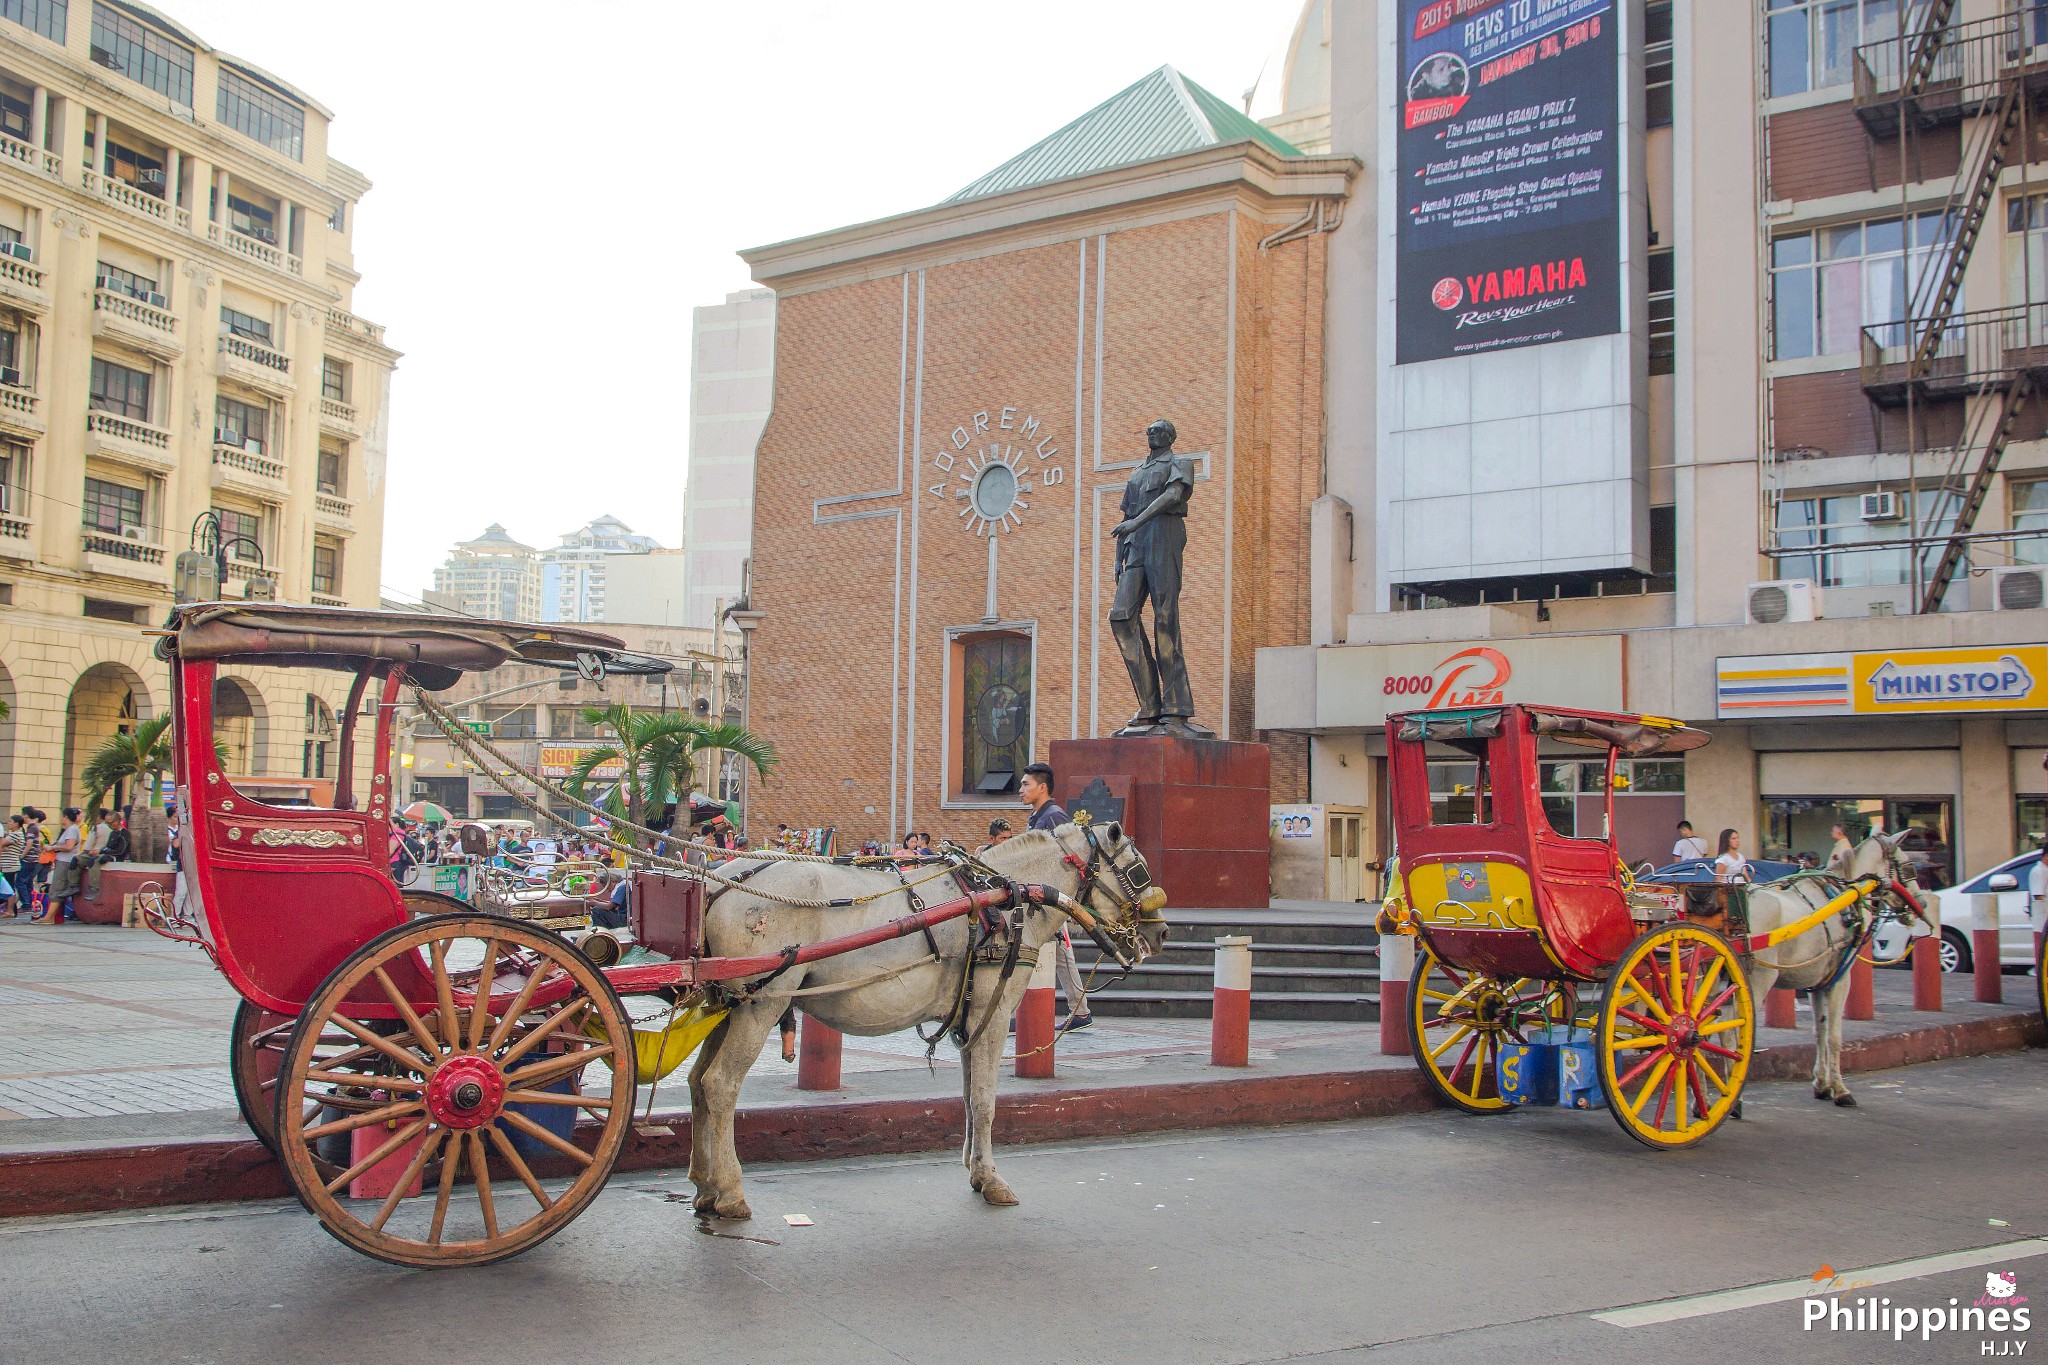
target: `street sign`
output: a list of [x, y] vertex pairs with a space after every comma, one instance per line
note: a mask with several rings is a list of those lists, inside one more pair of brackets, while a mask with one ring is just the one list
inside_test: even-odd
[[486, 738], [492, 738], [492, 725], [490, 721], [473, 720], [462, 722], [463, 727], [480, 736]]

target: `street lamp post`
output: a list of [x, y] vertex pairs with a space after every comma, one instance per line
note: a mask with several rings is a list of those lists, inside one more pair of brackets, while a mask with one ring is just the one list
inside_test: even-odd
[[174, 594], [180, 604], [221, 600], [228, 573], [229, 549], [244, 546], [251, 554], [259, 572], [246, 580], [245, 593], [246, 600], [276, 601], [278, 593], [276, 579], [268, 574], [262, 545], [249, 536], [226, 534], [217, 513], [210, 508], [196, 518], [191, 531], [188, 550], [178, 555], [175, 563]]

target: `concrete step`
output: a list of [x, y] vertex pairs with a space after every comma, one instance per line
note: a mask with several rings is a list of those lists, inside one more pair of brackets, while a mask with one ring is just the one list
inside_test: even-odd
[[[1361, 992], [1377, 990], [1377, 973], [1370, 970], [1332, 970], [1317, 968], [1261, 966], [1255, 957], [1252, 981], [1254, 995], [1308, 991]], [[1143, 992], [1162, 991], [1213, 992], [1214, 976], [1209, 964], [1185, 965], [1159, 962], [1155, 959], [1137, 967], [1115, 988]], [[1114, 973], [1110, 967], [1104, 967], [1098, 978], [1105, 981]], [[1080, 964], [1085, 981], [1091, 968]]]
[[[1372, 1021], [1377, 1019], [1378, 992], [1317, 991], [1261, 995], [1255, 992], [1251, 1004], [1252, 1018], [1266, 1020]], [[1125, 991], [1121, 988], [1090, 995], [1090, 1012], [1108, 1017], [1207, 1018], [1211, 1013], [1214, 993], [1210, 990]]]

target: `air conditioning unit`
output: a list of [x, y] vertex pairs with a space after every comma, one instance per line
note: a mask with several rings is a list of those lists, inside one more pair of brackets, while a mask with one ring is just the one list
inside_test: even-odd
[[33, 262], [33, 251], [24, 241], [0, 243], [0, 254], [4, 254], [25, 262]]
[[242, 443], [244, 449], [254, 455], [260, 456], [264, 454], [264, 445], [261, 440], [254, 438], [245, 438]]
[[1746, 590], [1746, 624], [1770, 624], [1819, 620], [1823, 617], [1821, 588], [1811, 580], [1791, 579], [1751, 583]]
[[119, 71], [124, 70], [122, 62], [112, 51], [98, 47], [92, 47], [90, 57], [93, 62], [111, 70]]
[[1992, 610], [2031, 610], [2048, 605], [2048, 566], [2022, 566], [1996, 569], [1991, 572]]
[[216, 428], [215, 439], [217, 443], [238, 447], [243, 447], [244, 439], [237, 430], [230, 428]]
[[154, 307], [165, 310], [168, 306], [167, 297], [160, 292], [152, 291], [144, 291], [138, 296], [142, 301]]
[[126, 526], [121, 529], [121, 538], [125, 541], [141, 543], [146, 542], [146, 533], [143, 527], [137, 526]]
[[15, 387], [20, 387], [23, 382], [22, 371], [14, 367], [0, 366], [0, 385]]
[[141, 186], [162, 186], [165, 182], [165, 171], [161, 169], [143, 169], [139, 171], [137, 183]]
[[1863, 522], [1890, 522], [1899, 520], [1901, 516], [1899, 498], [1894, 491], [1878, 491], [1861, 495], [1860, 506], [1860, 517]]

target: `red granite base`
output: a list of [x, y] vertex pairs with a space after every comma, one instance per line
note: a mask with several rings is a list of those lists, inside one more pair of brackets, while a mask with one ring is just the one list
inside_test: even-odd
[[1270, 900], [1270, 749], [1265, 744], [1162, 736], [1053, 741], [1049, 758], [1057, 779], [1057, 799], [1071, 811], [1098, 778], [1112, 803], [1121, 802], [1121, 819], [1172, 905], [1195, 907], [1263, 906]]

